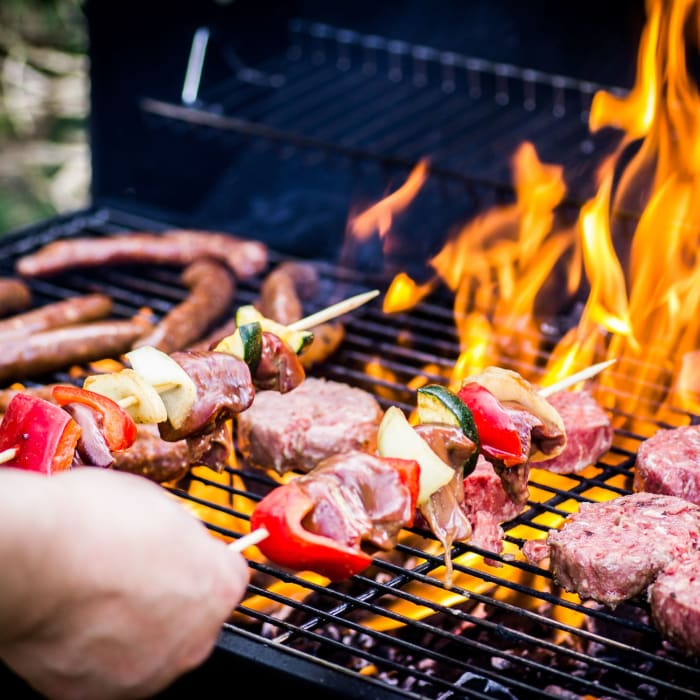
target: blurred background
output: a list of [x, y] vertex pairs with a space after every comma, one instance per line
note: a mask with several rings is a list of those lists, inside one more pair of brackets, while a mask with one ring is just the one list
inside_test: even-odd
[[85, 206], [89, 199], [90, 166], [87, 139], [88, 95], [87, 35], [80, 0], [0, 0], [0, 235], [53, 215]]

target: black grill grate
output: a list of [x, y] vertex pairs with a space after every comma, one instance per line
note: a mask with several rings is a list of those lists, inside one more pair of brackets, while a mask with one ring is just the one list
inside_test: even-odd
[[[542, 537], [552, 521], [556, 522], [596, 491], [601, 498], [628, 492], [637, 444], [659, 427], [653, 420], [638, 420], [634, 431], [618, 429], [614, 448], [584, 475], [550, 478], [534, 472], [531, 481], [532, 499], [526, 510], [506, 527], [507, 555], [498, 556], [463, 543], [454, 546], [455, 585], [450, 591], [445, 588], [441, 571], [443, 555], [430, 533], [417, 529], [407, 532], [394, 553], [350, 581], [328, 587], [323, 580], [293, 574], [253, 559], [250, 593], [222, 632], [221, 647], [234, 657], [246, 654], [257, 664], [268, 665], [284, 669], [293, 677], [302, 675], [333, 689], [337, 697], [494, 698], [560, 698], [564, 691], [587, 697], [624, 698], [700, 697], [700, 666], [664, 643], [649, 622], [644, 602], [625, 604], [616, 611], [585, 605], [553, 586], [550, 574], [516, 556], [524, 539]], [[417, 376], [440, 382], [460, 352], [449, 299], [438, 294], [411, 311], [387, 316], [375, 302], [348, 316], [346, 340], [336, 355], [313, 372], [370, 390], [384, 406], [397, 404], [408, 410], [415, 404], [409, 381]], [[116, 298], [115, 314], [128, 317], [146, 305], [161, 315], [186, 295], [177, 270], [115, 268], [65, 274], [47, 281], [30, 281], [38, 304], [98, 289]], [[220, 475], [196, 469], [187, 481], [171, 487], [217, 534], [234, 540], [248, 531], [250, 509], [273, 484], [263, 473], [248, 471], [242, 459]], [[166, 223], [139, 219], [110, 209], [77, 213], [0, 240], [0, 271], [9, 275], [18, 256], [58, 237], [163, 229]], [[378, 280], [326, 263], [318, 263], [323, 291], [307, 311], [379, 284]], [[503, 359], [527, 377], [537, 382], [552, 342], [543, 342], [541, 351], [528, 365]], [[240, 283], [235, 306], [254, 301], [262, 279]], [[379, 379], [367, 371], [374, 361], [391, 374]], [[76, 381], [66, 372], [45, 378], [54, 381]], [[484, 556], [500, 561], [500, 568], [484, 564]], [[272, 266], [283, 258], [272, 254]], [[679, 424], [688, 416], [677, 412]]]

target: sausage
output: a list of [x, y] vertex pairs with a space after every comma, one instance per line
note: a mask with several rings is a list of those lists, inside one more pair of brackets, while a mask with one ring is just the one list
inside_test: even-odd
[[144, 330], [149, 324], [145, 318], [137, 316], [128, 320], [98, 321], [49, 330], [26, 337], [16, 338], [4, 344], [0, 356], [0, 384], [38, 376], [77, 364], [110, 357], [115, 357], [129, 350], [136, 339], [144, 334]]
[[289, 324], [302, 318], [303, 312], [301, 300], [313, 297], [318, 289], [318, 273], [314, 267], [306, 263], [299, 263], [290, 261], [281, 264], [268, 274], [261, 285], [260, 310], [263, 315], [285, 325]]
[[0, 278], [0, 317], [21, 311], [27, 308], [31, 305], [32, 299], [31, 291], [26, 283], [21, 280], [10, 278]]
[[107, 295], [95, 293], [50, 303], [26, 312], [9, 317], [0, 321], [0, 338], [4, 341], [12, 336], [21, 336], [43, 331], [54, 328], [106, 318], [111, 313], [113, 305], [111, 298]]
[[203, 259], [190, 264], [183, 273], [182, 281], [191, 290], [186, 299], [169, 311], [161, 321], [146, 335], [136, 341], [133, 347], [153, 346], [166, 353], [182, 350], [202, 336], [205, 331], [231, 307], [235, 294], [235, 285], [234, 280], [228, 269], [214, 260]]
[[[313, 297], [318, 291], [318, 273], [315, 267], [307, 263], [288, 261], [280, 265], [267, 275], [262, 284], [259, 308], [263, 315], [287, 326], [303, 317], [303, 311], [301, 300]], [[306, 370], [324, 361], [333, 354], [345, 337], [344, 326], [338, 321], [319, 325], [313, 329], [314, 338], [310, 346], [305, 349], [300, 359], [302, 365]]]
[[137, 438], [133, 445], [126, 450], [113, 453], [114, 460], [113, 468], [119, 471], [124, 471], [137, 474], [159, 483], [179, 480], [189, 471], [190, 463], [188, 446], [186, 440], [174, 441], [165, 441], [159, 435], [157, 426], [149, 424], [138, 424], [137, 429]]
[[247, 278], [263, 272], [268, 263], [268, 248], [263, 242], [247, 240], [225, 233], [189, 230], [172, 230], [160, 233], [130, 232], [108, 237], [87, 237], [63, 239], [50, 242], [35, 252], [21, 257], [16, 261], [15, 272], [24, 277], [45, 277], [69, 270], [115, 264], [154, 264], [186, 266], [198, 259], [205, 257], [215, 258], [223, 262], [240, 278]]
[[0, 414], [5, 413], [10, 402], [15, 395], [19, 393], [23, 393], [38, 397], [50, 402], [54, 402], [53, 395], [53, 387], [59, 385], [55, 383], [19, 388], [9, 388], [0, 390]]

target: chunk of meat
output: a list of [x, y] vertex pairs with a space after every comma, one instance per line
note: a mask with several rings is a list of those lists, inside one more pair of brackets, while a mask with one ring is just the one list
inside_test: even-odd
[[672, 563], [696, 551], [700, 542], [700, 507], [681, 498], [641, 492], [598, 503], [582, 503], [578, 512], [568, 517], [561, 530], [551, 530], [547, 540], [550, 547], [551, 567], [555, 581], [569, 591], [576, 592], [583, 599], [592, 599], [612, 607], [642, 594], [658, 575]]
[[559, 391], [547, 399], [557, 410], [564, 422], [567, 440], [564, 450], [558, 455], [550, 459], [538, 462], [531, 466], [562, 474], [577, 473], [594, 463], [610, 449], [614, 434], [613, 426], [608, 415], [588, 390], [579, 391]]
[[661, 430], [641, 444], [637, 452], [634, 481], [634, 490], [677, 496], [696, 504], [700, 505], [700, 426], [682, 426], [677, 428]]
[[653, 621], [663, 636], [688, 654], [700, 655], [700, 553], [695, 552], [680, 561], [672, 562], [668, 568], [663, 571], [649, 589], [649, 599]]
[[284, 394], [273, 391], [259, 391], [250, 407], [237, 416], [237, 437], [239, 446], [248, 463], [261, 469], [272, 469], [280, 474], [294, 470], [307, 472], [323, 459], [336, 454], [353, 450], [372, 452], [376, 449], [377, 430], [384, 411], [371, 393], [342, 383], [320, 378], [308, 377], [296, 389]]

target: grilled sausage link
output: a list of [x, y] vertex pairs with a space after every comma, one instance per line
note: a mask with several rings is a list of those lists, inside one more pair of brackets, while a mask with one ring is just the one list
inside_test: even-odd
[[218, 319], [231, 307], [235, 294], [235, 285], [233, 277], [227, 268], [214, 260], [203, 259], [190, 264], [183, 273], [182, 281], [191, 290], [186, 299], [176, 306], [146, 335], [136, 341], [133, 347], [153, 346], [166, 353], [182, 350], [202, 336], [213, 323]]
[[307, 299], [314, 296], [318, 288], [318, 274], [315, 268], [309, 264], [289, 261], [278, 266], [265, 277], [261, 286], [260, 310], [263, 315], [287, 326], [303, 317], [302, 299]]
[[165, 441], [159, 435], [157, 426], [148, 424], [138, 424], [137, 429], [137, 437], [133, 445], [126, 450], [113, 453], [114, 460], [113, 468], [120, 471], [125, 471], [143, 476], [159, 483], [180, 480], [190, 469], [189, 450], [186, 440], [174, 441]]
[[186, 266], [198, 259], [208, 257], [220, 260], [233, 270], [238, 277], [245, 278], [261, 273], [268, 264], [268, 249], [264, 243], [244, 239], [225, 233], [189, 230], [173, 230], [160, 233], [128, 232], [108, 237], [83, 237], [52, 241], [35, 252], [17, 259], [15, 270], [23, 277], [44, 277], [72, 269], [124, 263]]
[[111, 298], [107, 295], [96, 293], [54, 302], [32, 310], [6, 318], [0, 321], [0, 339], [4, 340], [10, 336], [21, 336], [69, 325], [102, 319], [107, 317], [111, 313], [113, 305]]
[[128, 320], [99, 321], [49, 330], [18, 339], [13, 339], [4, 344], [0, 356], [0, 384], [38, 376], [77, 364], [110, 357], [115, 357], [129, 350], [135, 340], [143, 334], [144, 328], [150, 325], [146, 319], [138, 316]]
[[31, 291], [25, 282], [17, 279], [9, 278], [0, 278], [0, 317], [21, 311], [29, 307], [32, 301], [32, 296]]
[[[261, 314], [287, 326], [303, 317], [303, 311], [301, 300], [313, 297], [318, 291], [319, 282], [317, 269], [310, 264], [288, 261], [280, 265], [267, 275], [262, 284], [259, 305]], [[337, 349], [344, 338], [345, 333], [343, 324], [337, 321], [321, 324], [313, 329], [314, 338], [310, 346], [305, 349], [300, 358], [302, 365], [306, 370], [326, 360]]]

